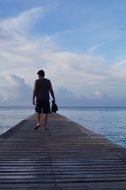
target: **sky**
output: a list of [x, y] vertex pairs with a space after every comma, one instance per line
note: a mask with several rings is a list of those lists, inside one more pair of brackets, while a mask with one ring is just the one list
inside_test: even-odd
[[126, 10], [126, 0], [40, 0], [4, 0], [0, 0], [0, 105], [32, 105], [32, 93], [34, 82], [37, 78], [37, 72], [41, 69], [45, 70], [46, 78], [50, 79], [52, 83], [58, 105], [67, 106], [126, 106]]

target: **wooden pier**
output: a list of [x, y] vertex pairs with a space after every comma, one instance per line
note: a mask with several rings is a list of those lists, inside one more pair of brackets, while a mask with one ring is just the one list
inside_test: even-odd
[[0, 136], [0, 190], [64, 190], [126, 190], [126, 149], [125, 149], [113, 144], [109, 141], [79, 125], [58, 114], [50, 114], [48, 123], [49, 129], [44, 131], [41, 127], [34, 131], [35, 121], [33, 116], [23, 121], [13, 128], [4, 134]]

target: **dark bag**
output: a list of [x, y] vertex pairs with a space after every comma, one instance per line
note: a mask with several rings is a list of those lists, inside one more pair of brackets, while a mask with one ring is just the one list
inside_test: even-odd
[[58, 107], [55, 102], [56, 101], [52, 101], [52, 105], [51, 108], [52, 112], [56, 113], [57, 110], [58, 112]]

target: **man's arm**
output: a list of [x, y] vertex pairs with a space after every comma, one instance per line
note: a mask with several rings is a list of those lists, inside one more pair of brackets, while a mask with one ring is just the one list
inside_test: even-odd
[[54, 93], [51, 82], [50, 83], [50, 89], [49, 90], [51, 95], [53, 99], [53, 101], [55, 101], [55, 97]]
[[33, 91], [33, 96], [32, 101], [33, 105], [35, 105], [35, 101], [36, 93], [36, 82], [35, 80]]

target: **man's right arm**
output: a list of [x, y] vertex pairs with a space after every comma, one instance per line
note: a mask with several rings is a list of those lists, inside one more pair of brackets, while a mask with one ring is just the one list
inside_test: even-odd
[[35, 80], [33, 91], [33, 96], [32, 101], [33, 105], [35, 105], [35, 101], [36, 93], [36, 82]]

